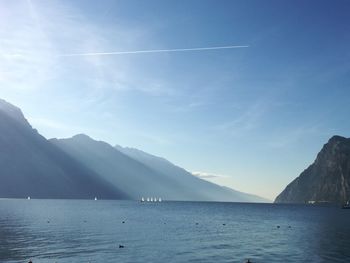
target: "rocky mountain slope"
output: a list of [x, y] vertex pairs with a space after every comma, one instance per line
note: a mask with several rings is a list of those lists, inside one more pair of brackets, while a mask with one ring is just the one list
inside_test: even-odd
[[339, 136], [333, 136], [323, 147], [317, 156], [316, 160], [293, 181], [288, 185], [285, 189], [275, 200], [276, 203], [303, 203], [311, 201], [322, 202], [343, 203], [350, 199], [350, 138], [346, 138]]

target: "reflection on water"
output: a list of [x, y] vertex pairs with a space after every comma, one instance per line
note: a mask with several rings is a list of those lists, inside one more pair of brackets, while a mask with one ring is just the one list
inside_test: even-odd
[[[244, 262], [248, 257], [254, 262], [300, 262], [304, 261], [321, 262], [350, 262], [350, 210], [343, 210], [338, 207], [291, 205], [221, 203], [172, 202], [152, 203], [143, 203], [127, 201], [29, 200], [8, 200], [2, 199], [0, 203], [0, 262], [26, 262], [32, 258], [33, 263], [50, 262], [66, 263], [71, 262]], [[119, 245], [125, 246], [119, 249]]]

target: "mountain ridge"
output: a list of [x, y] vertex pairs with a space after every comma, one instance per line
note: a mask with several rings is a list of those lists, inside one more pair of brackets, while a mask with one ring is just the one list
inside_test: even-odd
[[193, 175], [192, 173], [183, 168], [172, 163], [168, 160], [162, 157], [156, 156], [135, 148], [125, 147], [119, 145], [115, 145], [117, 149], [130, 156], [160, 172], [162, 172], [172, 176], [173, 178], [177, 178], [184, 181], [188, 184], [195, 183], [203, 185], [206, 187], [211, 187], [215, 186], [216, 191], [220, 191], [224, 192], [228, 195], [234, 196], [237, 200], [245, 202], [271, 202], [270, 200], [263, 198], [259, 196], [242, 192], [236, 190], [231, 188], [218, 185]]
[[0, 188], [0, 197], [4, 197], [21, 198], [29, 196], [36, 198], [81, 198], [88, 199], [98, 195], [107, 198], [123, 198], [127, 196], [116, 189], [112, 189], [106, 182], [97, 175], [67, 155], [54, 145], [49, 142], [34, 129], [25, 118], [21, 110], [4, 100], [0, 100], [0, 177], [1, 181]]
[[20, 109], [4, 100], [0, 99], [0, 197], [21, 198], [29, 196], [33, 198], [57, 198], [92, 199], [96, 196], [100, 199], [138, 199], [142, 196], [148, 196], [161, 197], [165, 200], [260, 202], [267, 201], [262, 198], [217, 185], [194, 176], [189, 172], [165, 159], [134, 148], [113, 147], [106, 142], [94, 139], [82, 133], [67, 139], [52, 139], [48, 140], [32, 127]]

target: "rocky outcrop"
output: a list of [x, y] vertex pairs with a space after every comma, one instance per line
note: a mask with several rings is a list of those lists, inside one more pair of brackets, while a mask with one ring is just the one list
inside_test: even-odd
[[281, 194], [279, 194], [275, 200], [276, 203], [303, 203], [313, 201], [320, 202], [343, 203], [350, 199], [350, 138], [346, 138], [339, 136], [333, 136], [323, 147], [317, 156], [316, 160], [293, 181], [289, 184]]

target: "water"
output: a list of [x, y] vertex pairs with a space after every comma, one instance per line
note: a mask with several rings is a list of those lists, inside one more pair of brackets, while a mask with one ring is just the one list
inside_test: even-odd
[[[1, 199], [0, 204], [0, 262], [28, 262], [31, 258], [33, 263], [52, 262], [62, 263], [83, 262], [205, 262], [244, 262], [249, 258], [254, 262], [350, 262], [350, 210], [344, 210], [333, 206], [317, 206], [227, 203], [183, 202], [142, 203], [131, 201], [117, 201], [45, 200], [11, 200]], [[125, 248], [118, 248], [121, 244]]]

